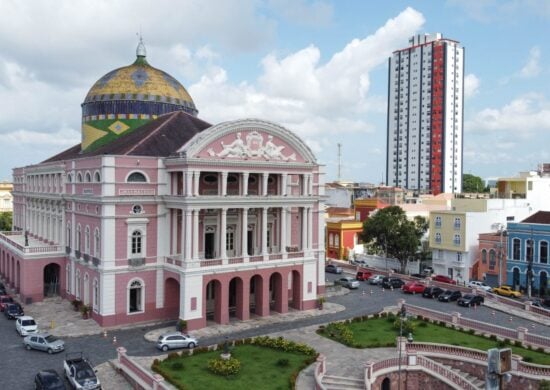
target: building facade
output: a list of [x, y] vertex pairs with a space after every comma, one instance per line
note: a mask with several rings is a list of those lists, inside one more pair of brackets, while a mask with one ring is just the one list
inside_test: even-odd
[[[139, 43], [136, 63], [109, 73], [100, 79], [90, 91], [83, 106], [83, 142], [39, 164], [14, 169], [14, 230], [0, 234], [0, 273], [25, 303], [40, 301], [46, 296], [58, 295], [90, 306], [93, 319], [104, 327], [153, 320], [184, 319], [190, 330], [205, 327], [209, 321], [228, 323], [231, 316], [245, 321], [252, 316], [267, 316], [272, 311], [283, 313], [316, 307], [317, 294], [324, 292], [324, 173], [308, 146], [292, 132], [276, 124], [260, 120], [246, 119], [212, 125], [196, 117], [197, 110], [178, 82], [146, 64], [144, 47]], [[152, 107], [147, 106], [151, 94], [155, 96]], [[88, 104], [111, 99], [109, 104]], [[171, 87], [174, 91], [161, 95]]]
[[3, 181], [0, 184], [0, 213], [7, 212], [12, 212], [13, 206], [13, 198], [12, 194], [13, 188], [13, 184], [9, 182]]
[[464, 48], [456, 41], [444, 38], [439, 33], [431, 35], [417, 35], [412, 37], [407, 48], [395, 51], [389, 61], [387, 132], [387, 171], [386, 184], [424, 193], [438, 194], [443, 192], [458, 193], [462, 190], [464, 70]]
[[548, 277], [550, 273], [549, 251], [550, 239], [550, 211], [540, 211], [517, 223], [508, 223], [507, 227], [508, 233], [508, 240], [507, 245], [509, 254], [506, 266], [508, 282], [514, 289], [528, 291], [529, 275], [531, 279], [532, 294], [544, 296], [548, 293]]
[[483, 233], [479, 235], [479, 249], [477, 253], [476, 261], [472, 267], [472, 279], [483, 281], [490, 286], [494, 287], [507, 284], [507, 274], [506, 270], [507, 252], [507, 233], [504, 226], [499, 226], [499, 232]]

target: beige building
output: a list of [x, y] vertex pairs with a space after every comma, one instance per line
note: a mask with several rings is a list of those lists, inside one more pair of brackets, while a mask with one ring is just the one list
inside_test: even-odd
[[13, 188], [13, 184], [9, 182], [3, 181], [0, 184], [0, 212], [9, 212], [13, 211], [13, 198], [12, 194]]

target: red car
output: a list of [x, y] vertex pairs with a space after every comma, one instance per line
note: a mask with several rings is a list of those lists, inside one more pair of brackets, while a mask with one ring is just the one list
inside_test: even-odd
[[360, 281], [367, 281], [372, 275], [372, 273], [368, 271], [358, 271], [356, 274], [356, 279]]
[[418, 282], [407, 282], [406, 284], [402, 286], [402, 291], [405, 293], [417, 294], [416, 293], [422, 294], [424, 291], [426, 287], [427, 286], [423, 284]]
[[456, 280], [454, 280], [448, 277], [449, 276], [440, 275], [436, 275], [432, 277], [432, 280], [445, 283], [456, 285], [457, 284]]
[[8, 305], [14, 303], [14, 301], [12, 297], [7, 295], [1, 295], [0, 298], [0, 311], [3, 312], [7, 306]]

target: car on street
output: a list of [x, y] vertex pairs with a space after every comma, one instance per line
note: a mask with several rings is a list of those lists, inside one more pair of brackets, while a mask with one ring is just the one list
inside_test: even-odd
[[34, 380], [35, 389], [40, 390], [63, 390], [66, 388], [64, 382], [62, 378], [55, 370], [51, 369], [42, 370], [37, 373]]
[[10, 304], [14, 303], [14, 301], [12, 297], [8, 295], [1, 295], [0, 298], [0, 311], [2, 311], [3, 312], [8, 304]]
[[31, 334], [37, 333], [37, 325], [33, 317], [29, 316], [23, 316], [17, 318], [15, 323], [16, 327], [16, 331], [21, 335], [19, 336], [27, 336]]
[[460, 291], [456, 290], [455, 291], [449, 290], [445, 290], [444, 292], [439, 295], [437, 299], [442, 302], [446, 302], [455, 301], [459, 299], [462, 295]]
[[360, 281], [367, 281], [372, 275], [372, 273], [368, 271], [358, 271], [355, 278]]
[[405, 283], [402, 287], [402, 291], [405, 293], [416, 294], [422, 294], [426, 287], [426, 285], [415, 281]]
[[365, 260], [352, 260], [351, 263], [353, 265], [361, 266], [364, 267], [368, 267], [367, 261]]
[[456, 285], [457, 283], [456, 281], [449, 277], [444, 275], [434, 275], [436, 276], [432, 276], [432, 280], [445, 283], [452, 284]]
[[63, 363], [64, 370], [64, 374], [72, 388], [75, 389], [92, 390], [101, 389], [100, 380], [97, 378], [96, 371], [88, 359], [84, 358], [82, 352], [78, 353], [68, 353]]
[[378, 275], [374, 275], [368, 278], [368, 283], [372, 285], [377, 285], [381, 284], [384, 277], [384, 275], [376, 274]]
[[457, 300], [457, 304], [460, 306], [470, 307], [471, 306], [481, 305], [484, 301], [484, 297], [480, 295], [472, 294], [465, 294], [465, 295], [461, 297]]
[[325, 266], [325, 272], [329, 273], [340, 274], [344, 271], [343, 270], [341, 267], [331, 264], [329, 264]]
[[439, 287], [435, 286], [430, 286], [425, 288], [422, 294], [423, 297], [428, 298], [437, 298], [440, 294], [444, 292], [445, 290]]
[[24, 311], [19, 303], [14, 303], [7, 305], [7, 306], [4, 311], [5, 316], [9, 319], [14, 319], [18, 317], [20, 317], [24, 315]]
[[183, 333], [179, 332], [172, 332], [174, 333], [169, 333], [159, 336], [156, 346], [159, 350], [166, 352], [170, 349], [183, 348], [188, 348], [192, 349], [198, 345], [198, 340], [195, 338]]
[[424, 267], [422, 272], [425, 276], [429, 276], [433, 274], [434, 273], [434, 269], [432, 267], [428, 266], [426, 267]]
[[472, 280], [466, 285], [471, 288], [475, 288], [483, 290], [488, 291], [488, 292], [492, 290], [492, 288], [493, 287], [489, 286], [483, 282], [475, 280]]
[[543, 308], [547, 310], [550, 310], [550, 299], [546, 299], [534, 298], [531, 301], [531, 305], [537, 307]]
[[340, 285], [349, 289], [355, 289], [359, 288], [360, 284], [358, 280], [351, 277], [343, 277], [336, 280], [334, 281], [335, 285]]
[[402, 287], [405, 283], [402, 279], [394, 277], [384, 277], [381, 284], [383, 288], [390, 288], [397, 289]]
[[518, 298], [522, 296], [521, 292], [513, 290], [512, 287], [508, 286], [500, 286], [492, 289], [492, 292], [503, 296], [515, 298]]
[[40, 333], [31, 335], [25, 337], [23, 343], [27, 350], [35, 349], [47, 352], [50, 354], [60, 352], [64, 350], [65, 346], [64, 341], [59, 339], [51, 334], [45, 333]]

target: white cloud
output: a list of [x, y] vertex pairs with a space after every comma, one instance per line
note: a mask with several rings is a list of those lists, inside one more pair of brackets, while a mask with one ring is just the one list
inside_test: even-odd
[[466, 122], [465, 127], [471, 131], [487, 130], [492, 131], [500, 130], [513, 131], [516, 136], [521, 136], [528, 137], [534, 132], [550, 130], [550, 102], [545, 99], [543, 95], [537, 94], [529, 94], [517, 98], [500, 108], [487, 108], [482, 110], [475, 115], [472, 120]]
[[520, 72], [520, 76], [524, 78], [531, 78], [539, 75], [541, 71], [541, 67], [539, 63], [540, 57], [540, 48], [536, 47], [531, 48], [527, 62]]
[[478, 77], [473, 74], [469, 74], [465, 76], [464, 81], [464, 94], [466, 98], [471, 97], [477, 94], [479, 90], [480, 81]]

